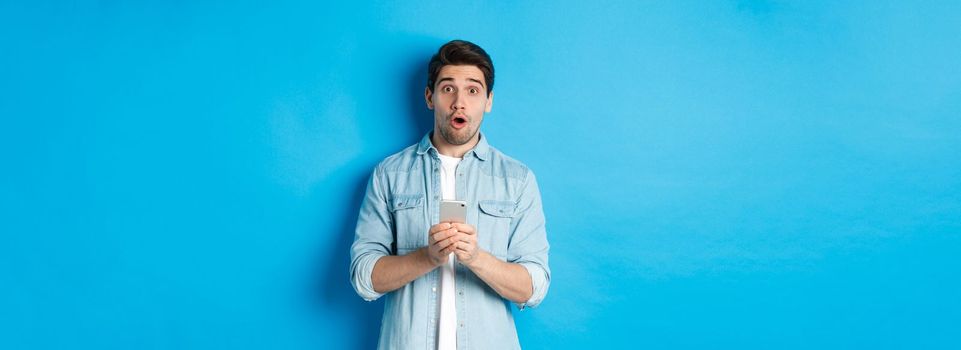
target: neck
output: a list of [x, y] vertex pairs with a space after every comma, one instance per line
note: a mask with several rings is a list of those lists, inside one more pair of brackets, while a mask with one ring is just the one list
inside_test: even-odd
[[431, 136], [431, 142], [440, 154], [447, 156], [458, 158], [463, 158], [464, 154], [465, 154], [476, 146], [479, 141], [480, 133], [476, 133], [472, 139], [463, 145], [454, 145], [447, 143], [437, 130], [435, 129]]

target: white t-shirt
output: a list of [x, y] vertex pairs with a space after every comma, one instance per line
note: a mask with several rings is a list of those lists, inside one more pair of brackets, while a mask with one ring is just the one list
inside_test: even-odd
[[[456, 255], [451, 253], [446, 264], [441, 266], [439, 309], [438, 332], [437, 344], [439, 350], [456, 350], [457, 317], [455, 303], [455, 277]], [[438, 154], [441, 161], [440, 175], [442, 198], [446, 200], [456, 200], [455, 188], [456, 169], [462, 158], [456, 158]]]

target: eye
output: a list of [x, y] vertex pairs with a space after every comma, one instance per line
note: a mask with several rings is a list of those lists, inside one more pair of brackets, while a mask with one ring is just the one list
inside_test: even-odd
[[475, 94], [479, 91], [475, 88], [470, 88], [469, 91], [470, 94]]
[[453, 87], [449, 86], [444, 86], [442, 90], [448, 93], [453, 92]]

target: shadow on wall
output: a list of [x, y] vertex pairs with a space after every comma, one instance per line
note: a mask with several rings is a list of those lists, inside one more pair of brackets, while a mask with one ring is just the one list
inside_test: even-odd
[[424, 93], [427, 86], [427, 67], [430, 59], [437, 49], [443, 42], [432, 45], [421, 47], [417, 50], [412, 50], [416, 55], [408, 58], [406, 66], [407, 70], [406, 92], [408, 90], [409, 96], [406, 100], [408, 108], [407, 113], [409, 117], [413, 131], [412, 135], [398, 135], [403, 138], [414, 137], [412, 144], [420, 141], [424, 134], [433, 129], [433, 112], [427, 108]]
[[[400, 87], [397, 91], [405, 91], [406, 113], [411, 126], [407, 129], [399, 128], [393, 140], [364, 140], [364, 145], [397, 145], [384, 154], [366, 154], [352, 160], [332, 173], [330, 177], [324, 180], [331, 194], [336, 194], [342, 197], [325, 199], [340, 204], [340, 215], [323, 224], [319, 236], [328, 238], [329, 248], [320, 255], [321, 270], [319, 276], [308, 276], [312, 279], [317, 278], [315, 295], [320, 296], [318, 303], [322, 313], [342, 315], [342, 322], [355, 322], [347, 327], [353, 331], [342, 336], [353, 339], [358, 349], [376, 348], [380, 331], [384, 297], [372, 302], [366, 302], [357, 295], [350, 284], [350, 248], [353, 242], [357, 217], [370, 175], [375, 165], [387, 156], [419, 141], [427, 131], [433, 128], [433, 117], [424, 100], [424, 90], [426, 86], [426, 67], [431, 56], [443, 42], [439, 40], [424, 40], [414, 44], [407, 40], [408, 47], [389, 47], [395, 52], [380, 57], [398, 57], [394, 60], [384, 61], [385, 65], [406, 68], [396, 83]], [[378, 121], [376, 117], [368, 123], [360, 123], [362, 128], [377, 127]]]

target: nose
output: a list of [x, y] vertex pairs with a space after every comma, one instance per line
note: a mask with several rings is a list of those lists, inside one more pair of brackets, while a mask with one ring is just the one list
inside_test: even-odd
[[466, 105], [465, 104], [465, 98], [463, 98], [461, 93], [459, 91], [454, 93], [454, 98], [452, 102], [452, 109], [455, 110], [465, 109]]

